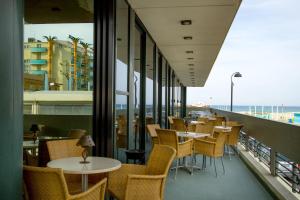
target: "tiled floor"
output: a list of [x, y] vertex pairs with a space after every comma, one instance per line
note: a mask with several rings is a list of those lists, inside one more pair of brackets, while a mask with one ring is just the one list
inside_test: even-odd
[[[170, 171], [165, 190], [165, 200], [249, 200], [264, 200], [273, 199], [269, 193], [261, 184], [250, 170], [249, 170], [241, 159], [234, 155], [231, 161], [226, 155], [224, 158], [224, 163], [226, 171], [225, 175], [223, 175], [221, 160], [216, 160], [216, 164], [218, 172], [218, 176], [216, 179], [213, 165], [210, 166], [209, 159], [207, 159], [207, 167], [204, 171], [200, 170], [194, 170], [194, 174], [190, 175], [188, 172], [181, 169], [178, 170], [178, 174], [176, 180], [174, 180], [174, 171]], [[201, 165], [202, 161], [202, 157], [198, 155], [198, 165]]]

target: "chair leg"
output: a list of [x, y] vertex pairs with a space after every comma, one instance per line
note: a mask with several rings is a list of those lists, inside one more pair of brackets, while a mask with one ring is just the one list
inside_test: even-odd
[[194, 164], [194, 155], [191, 155], [190, 158], [191, 164], [190, 162], [191, 168], [191, 175], [193, 175], [193, 170], [194, 166], [193, 168]]
[[231, 156], [230, 145], [226, 145], [228, 149], [229, 158], [231, 161]]
[[177, 174], [179, 163], [179, 159], [177, 159], [176, 162], [176, 166], [174, 179], [176, 180]]
[[214, 163], [213, 161], [214, 164], [215, 174], [217, 178], [217, 171], [215, 162], [215, 158], [213, 158]]
[[212, 164], [212, 157], [210, 157], [210, 167]]
[[225, 174], [225, 169], [223, 161], [223, 157], [221, 157], [221, 161], [223, 169], [223, 174]]

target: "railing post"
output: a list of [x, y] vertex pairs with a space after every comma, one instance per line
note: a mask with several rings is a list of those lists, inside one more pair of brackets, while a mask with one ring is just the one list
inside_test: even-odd
[[270, 149], [270, 171], [273, 176], [276, 176], [277, 175], [276, 170], [276, 151], [274, 149]]
[[293, 163], [292, 168], [292, 176], [293, 174], [292, 179], [293, 179], [292, 184], [292, 192], [297, 192], [297, 184], [298, 180], [297, 180], [298, 178], [297, 173], [298, 169], [295, 163]]
[[249, 137], [246, 133], [245, 135], [245, 150], [248, 151], [249, 151]]

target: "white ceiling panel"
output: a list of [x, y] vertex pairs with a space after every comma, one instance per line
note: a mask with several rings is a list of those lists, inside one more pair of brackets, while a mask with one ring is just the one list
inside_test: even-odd
[[[129, 2], [141, 20], [172, 67], [181, 81], [186, 86], [204, 86], [205, 83], [218, 54], [234, 18], [239, 7], [241, 0], [150, 0], [129, 0]], [[192, 20], [192, 25], [184, 26], [180, 24], [180, 20], [188, 20]], [[184, 36], [192, 36], [192, 40], [183, 40]], [[193, 51], [192, 55], [185, 51]], [[193, 68], [194, 73], [189, 72]], [[190, 61], [188, 58], [194, 58]], [[189, 65], [194, 64], [194, 66]]]

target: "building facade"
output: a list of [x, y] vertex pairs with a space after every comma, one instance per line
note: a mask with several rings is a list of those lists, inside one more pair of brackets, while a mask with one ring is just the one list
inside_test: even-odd
[[[82, 42], [76, 44], [76, 54], [74, 50], [74, 42], [58, 40], [55, 38], [51, 40], [51, 36], [47, 36], [44, 41], [37, 40], [34, 38], [28, 38], [28, 41], [24, 43], [24, 74], [25, 80], [24, 89], [29, 91], [48, 90], [58, 90], [62, 91], [81, 90], [92, 90], [93, 80], [92, 74], [93, 68], [93, 52], [87, 44]], [[74, 67], [76, 58], [76, 79], [75, 77]]]

